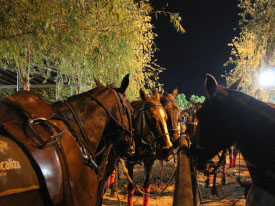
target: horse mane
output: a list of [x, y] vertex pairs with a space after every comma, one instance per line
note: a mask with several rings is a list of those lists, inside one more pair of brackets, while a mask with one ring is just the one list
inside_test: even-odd
[[275, 121], [275, 108], [270, 105], [251, 96], [246, 94], [239, 91], [231, 90], [229, 90], [230, 96], [238, 103], [250, 111], [257, 113], [270, 119], [273, 121]]

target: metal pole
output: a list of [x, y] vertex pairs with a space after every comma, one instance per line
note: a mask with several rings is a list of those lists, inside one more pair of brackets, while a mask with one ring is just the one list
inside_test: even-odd
[[19, 70], [17, 68], [17, 85], [16, 88], [18, 92], [19, 90]]

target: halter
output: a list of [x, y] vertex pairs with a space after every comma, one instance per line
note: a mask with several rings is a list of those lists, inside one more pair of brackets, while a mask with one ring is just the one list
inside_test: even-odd
[[[76, 110], [70, 102], [65, 101], [63, 102], [72, 114], [74, 119], [78, 126], [83, 139], [80, 139], [77, 134], [73, 128], [70, 124], [65, 115], [59, 110], [65, 120], [66, 120], [67, 124], [66, 124], [73, 135], [78, 143], [82, 153], [83, 157], [84, 164], [90, 167], [98, 174], [100, 168], [105, 167], [110, 151], [113, 145], [119, 138], [109, 144], [105, 144], [103, 148], [96, 154], [93, 152], [97, 150], [94, 145], [93, 145], [88, 136], [85, 128], [83, 122], [79, 116]], [[101, 107], [102, 107], [108, 115], [115, 123], [119, 128], [119, 130], [113, 133], [110, 133], [102, 137], [105, 142], [106, 142], [105, 136], [112, 136], [120, 132], [132, 136], [132, 128], [131, 117], [129, 109], [126, 105], [125, 101], [113, 88], [107, 87], [115, 95], [116, 101], [118, 106], [121, 119], [121, 125], [105, 106], [95, 97], [91, 94], [87, 93], [87, 96], [94, 101]], [[107, 151], [105, 156], [104, 160], [100, 166], [96, 165], [95, 158], [105, 151]], [[128, 120], [130, 129], [126, 128], [122, 115], [126, 113]]]
[[163, 134], [156, 137], [155, 136], [154, 131], [153, 133], [151, 130], [151, 134], [154, 138], [154, 141], [150, 143], [145, 139], [144, 140], [142, 133], [143, 135], [143, 129], [144, 129], [146, 125], [145, 125], [146, 123], [150, 130], [150, 125], [148, 123], [148, 117], [145, 112], [148, 108], [159, 106], [162, 106], [162, 104], [146, 104], [143, 107], [142, 111], [141, 109], [141, 116], [142, 114], [141, 120], [141, 124], [142, 126], [140, 130], [140, 134], [141, 134], [140, 138], [142, 143], [148, 145], [152, 148], [154, 149], [156, 147], [156, 143], [158, 140], [160, 138], [170, 133], [167, 133]]
[[[171, 128], [171, 129], [168, 129], [168, 131], [171, 131], [171, 134], [173, 134], [179, 131], [180, 129], [177, 128]], [[163, 99], [163, 100], [161, 100], [161, 102], [177, 102], [174, 99]], [[169, 132], [170, 133], [170, 132]]]

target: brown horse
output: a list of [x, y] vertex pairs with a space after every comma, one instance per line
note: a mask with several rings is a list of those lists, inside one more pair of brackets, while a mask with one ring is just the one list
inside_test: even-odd
[[[150, 178], [150, 174], [153, 164], [156, 159], [162, 159], [167, 160], [171, 156], [172, 150], [172, 143], [170, 139], [166, 122], [168, 117], [160, 101], [160, 96], [157, 92], [156, 97], [151, 97], [147, 96], [143, 90], [140, 90], [140, 94], [141, 100], [135, 101], [131, 103], [134, 109], [133, 118], [134, 137], [136, 145], [136, 148], [134, 156], [126, 160], [126, 165], [129, 172], [129, 176], [133, 179], [133, 169], [135, 164], [142, 162], [144, 163], [145, 175], [144, 186], [144, 192], [150, 193], [149, 182]], [[127, 187], [128, 191], [128, 205], [133, 205], [134, 186], [129, 182]], [[149, 196], [144, 196], [143, 204], [147, 206], [149, 203]]]
[[[33, 178], [34, 182], [28, 190], [24, 190], [16, 188], [6, 188], [12, 185], [12, 180], [9, 180], [10, 172], [23, 170], [24, 166], [20, 165], [18, 161], [12, 160], [4, 161], [5, 167], [1, 168], [0, 172], [6, 176], [0, 175], [0, 206], [25, 205], [56, 205], [77, 206], [96, 205], [98, 197], [98, 193], [99, 182], [105, 174], [105, 167], [109, 152], [114, 144], [122, 139], [122, 142], [131, 139], [131, 119], [128, 117], [130, 112], [127, 106], [124, 94], [129, 82], [128, 74], [123, 80], [120, 88], [108, 87], [101, 86], [79, 95], [71, 97], [63, 103], [60, 102], [55, 104], [56, 108], [49, 105], [36, 96], [26, 92], [20, 92], [13, 95], [5, 102], [1, 102], [1, 141], [14, 141], [18, 146], [8, 154], [13, 155], [20, 153], [23, 157], [27, 156], [24, 161], [28, 163], [31, 172], [24, 176], [21, 172], [16, 173], [16, 185], [26, 182], [26, 178]], [[13, 158], [8, 156], [9, 159]]]
[[198, 119], [198, 123], [195, 140], [190, 152], [196, 161], [198, 168], [203, 168], [206, 162], [215, 156], [221, 150], [229, 147], [235, 143], [242, 153], [250, 173], [252, 180], [252, 186], [249, 191], [247, 205], [263, 205], [268, 206], [270, 205], [275, 206], [275, 192], [274, 188], [275, 182], [275, 141], [274, 137], [275, 131], [275, 108], [250, 96], [234, 90], [240, 82], [240, 79], [228, 88], [218, 85], [214, 77], [208, 74], [205, 83], [206, 94], [207, 98], [202, 107], [197, 113]]
[[[174, 89], [172, 93], [172, 94], [165, 92], [162, 94], [160, 94], [161, 98], [160, 101], [168, 116], [167, 125], [170, 136], [172, 142], [174, 147], [176, 147], [178, 141], [180, 136], [179, 133], [178, 122], [179, 118], [179, 114], [180, 110], [178, 105], [175, 99], [178, 93], [178, 89]], [[156, 91], [152, 91], [156, 94], [154, 95], [158, 95]]]

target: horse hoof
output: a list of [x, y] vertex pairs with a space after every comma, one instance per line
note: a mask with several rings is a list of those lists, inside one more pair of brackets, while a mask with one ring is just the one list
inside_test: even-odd
[[224, 186], [225, 184], [226, 186], [227, 182], [226, 178], [222, 178], [222, 181], [221, 181]]

